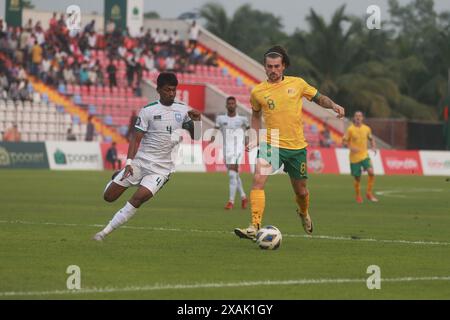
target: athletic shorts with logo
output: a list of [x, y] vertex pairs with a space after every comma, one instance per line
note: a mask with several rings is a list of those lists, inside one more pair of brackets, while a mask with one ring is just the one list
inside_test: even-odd
[[114, 179], [113, 181], [119, 185], [126, 187], [141, 185], [151, 191], [154, 196], [164, 185], [169, 179], [169, 175], [164, 175], [150, 171], [150, 170], [132, 164], [133, 174], [126, 178], [121, 180], [125, 171], [125, 168], [120, 171]]
[[354, 163], [350, 163], [351, 175], [357, 177], [361, 176], [362, 172], [362, 168], [363, 169], [366, 171], [372, 167], [371, 159], [368, 156], [367, 158], [359, 162]]
[[282, 165], [284, 166], [283, 171], [287, 173], [292, 178], [297, 180], [302, 179], [308, 179], [307, 168], [307, 148], [295, 149], [296, 150], [281, 148], [273, 147], [269, 144], [265, 143], [261, 143], [258, 149], [258, 153], [257, 158], [261, 158], [265, 160], [271, 164], [273, 170], [278, 170]]

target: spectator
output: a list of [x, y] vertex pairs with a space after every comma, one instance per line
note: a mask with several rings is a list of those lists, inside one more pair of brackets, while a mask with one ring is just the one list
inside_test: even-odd
[[41, 46], [45, 43], [45, 35], [41, 27], [37, 27], [35, 33], [34, 32], [36, 39], [37, 43]]
[[143, 39], [145, 36], [145, 32], [144, 27], [140, 27], [140, 29], [137, 36], [139, 39]]
[[138, 118], [137, 114], [135, 110], [133, 110], [131, 115], [130, 118], [127, 134], [127, 140], [130, 141], [131, 139], [131, 137], [134, 131], [134, 127], [137, 119]]
[[22, 65], [18, 65], [17, 68], [17, 72], [16, 76], [18, 80], [23, 80], [27, 79], [27, 75], [25, 70], [23, 66]]
[[115, 87], [117, 86], [116, 75], [117, 69], [115, 65], [113, 64], [113, 60], [110, 60], [109, 64], [106, 71], [107, 71], [109, 80], [109, 84], [110, 88]]
[[19, 96], [20, 100], [24, 101], [28, 101], [31, 100], [30, 94], [28, 90], [28, 80], [23, 80], [25, 81], [21, 81], [19, 85]]
[[34, 43], [34, 45], [31, 50], [32, 60], [31, 74], [35, 76], [38, 76], [39, 66], [41, 64], [42, 60], [43, 50], [41, 46], [39, 45], [37, 40], [35, 40]]
[[56, 28], [58, 22], [57, 19], [57, 13], [55, 12], [54, 11], [52, 17], [49, 22], [50, 29]]
[[[112, 165], [112, 169], [115, 170], [118, 170], [121, 169], [122, 163], [120, 159], [118, 158], [118, 154], [116, 146], [116, 142], [112, 142], [112, 144], [108, 150], [107, 149], [106, 158], [107, 162], [108, 162]], [[116, 168], [116, 163], [117, 165], [117, 169]]]
[[206, 58], [205, 64], [209, 66], [212, 66], [217, 67], [218, 65], [218, 55], [216, 51], [213, 52], [208, 54]]
[[97, 84], [103, 86], [104, 84], [104, 78], [103, 74], [102, 67], [99, 60], [97, 60], [95, 65], [93, 66], [93, 70], [96, 74], [97, 82]]
[[159, 31], [159, 28], [157, 28], [153, 34], [152, 37], [154, 45], [155, 44], [159, 44], [161, 41], [161, 35]]
[[79, 75], [79, 79], [80, 85], [89, 85], [89, 77], [87, 69], [85, 65], [83, 65], [80, 71]]
[[28, 29], [22, 29], [21, 32], [19, 40], [19, 47], [22, 51], [24, 55], [24, 60], [27, 61], [28, 51], [28, 46], [27, 48], [29, 37], [30, 39], [31, 35]]
[[156, 69], [155, 65], [155, 61], [154, 57], [150, 52], [146, 52], [143, 56], [144, 68], [145, 69], [150, 72], [155, 71]]
[[199, 34], [200, 33], [200, 29], [195, 20], [194, 20], [189, 30], [189, 47], [194, 48], [196, 48]]
[[111, 20], [109, 20], [108, 24], [106, 26], [106, 31], [107, 35], [112, 35], [114, 33], [115, 29], [115, 23]]
[[93, 33], [95, 29], [95, 20], [91, 20], [91, 22], [87, 25], [86, 25], [84, 29], [84, 33]]
[[77, 139], [76, 140], [76, 135], [72, 132], [72, 128], [68, 128], [67, 130], [67, 134], [66, 139], [68, 141], [76, 141]]
[[17, 124], [14, 123], [12, 127], [6, 130], [4, 134], [4, 141], [13, 142], [20, 142], [21, 140], [21, 135], [18, 129]]
[[7, 93], [9, 88], [9, 83], [8, 78], [5, 73], [4, 73], [0, 71], [0, 97], [5, 99], [7, 97]]
[[33, 29], [33, 25], [32, 20], [30, 17], [29, 19], [25, 26], [26, 29], [31, 30]]
[[127, 77], [128, 87], [132, 87], [133, 85], [134, 76], [136, 69], [136, 62], [134, 57], [133, 56], [129, 56], [126, 61], [126, 73]]
[[10, 100], [16, 101], [20, 99], [20, 94], [18, 81], [17, 80], [13, 80], [9, 88], [8, 95]]
[[0, 19], [0, 33], [2, 33], [6, 32], [7, 28], [6, 23], [3, 19]]
[[68, 67], [65, 67], [63, 70], [63, 74], [64, 82], [67, 84], [74, 84], [76, 81], [75, 75], [74, 74], [72, 68]]
[[168, 56], [165, 61], [166, 71], [170, 72], [174, 72], [175, 70], [175, 62], [176, 62], [174, 57], [172, 56]]
[[88, 124], [87, 122], [86, 132], [85, 141], [94, 141], [95, 129], [94, 125], [92, 121], [93, 116], [91, 114], [88, 118]]
[[97, 77], [97, 73], [95, 69], [93, 68], [92, 68], [88, 70], [88, 84], [91, 85], [97, 85], [98, 81]]
[[96, 49], [97, 45], [97, 35], [92, 30], [89, 34], [88, 39], [88, 44], [90, 49]]
[[40, 69], [40, 78], [45, 82], [43, 83], [47, 83], [47, 78], [49, 74], [51, 66], [51, 61], [47, 55], [46, 55], [44, 59], [42, 61]]
[[331, 138], [331, 134], [328, 127], [328, 124], [325, 124], [323, 129], [320, 133], [319, 138], [319, 142], [321, 147], [328, 148], [332, 146], [333, 142], [333, 141]]
[[178, 32], [179, 31], [175, 30], [172, 35], [170, 41], [170, 42], [173, 46], [177, 45], [180, 39], [179, 38]]
[[160, 40], [161, 44], [165, 44], [166, 45], [170, 43], [170, 37], [167, 31], [167, 29], [164, 29], [162, 34], [161, 35]]

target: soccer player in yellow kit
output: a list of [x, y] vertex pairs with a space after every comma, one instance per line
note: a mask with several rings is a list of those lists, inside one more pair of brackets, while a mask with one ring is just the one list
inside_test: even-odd
[[354, 178], [354, 186], [356, 194], [356, 201], [361, 204], [363, 201], [360, 190], [360, 185], [362, 169], [366, 170], [368, 174], [368, 182], [366, 195], [367, 199], [373, 202], [377, 202], [379, 200], [372, 194], [374, 183], [374, 172], [372, 164], [368, 154], [368, 142], [370, 142], [372, 151], [376, 152], [375, 141], [372, 136], [371, 129], [363, 123], [363, 114], [360, 110], [354, 113], [353, 124], [348, 127], [343, 139], [343, 145], [350, 149], [350, 162], [351, 174]]
[[[298, 207], [297, 212], [302, 220], [303, 227], [307, 234], [311, 234], [313, 230], [313, 224], [308, 210], [309, 206], [309, 193], [307, 187], [307, 145], [303, 132], [302, 105], [302, 96], [315, 102], [325, 108], [334, 110], [339, 118], [344, 117], [344, 108], [336, 104], [329, 98], [319, 93], [317, 89], [311, 86], [302, 78], [296, 77], [284, 76], [284, 71], [289, 65], [289, 58], [285, 50], [278, 45], [269, 49], [264, 56], [264, 66], [268, 79], [256, 86], [251, 93], [252, 116], [251, 127], [258, 132], [261, 128], [263, 115], [268, 133], [260, 142], [258, 138], [251, 137], [247, 150], [258, 145], [258, 152], [252, 188], [250, 193], [251, 215], [251, 223], [249, 227], [244, 229], [236, 228], [234, 233], [241, 238], [255, 240], [257, 232], [260, 228], [265, 207], [265, 195], [264, 188], [269, 174], [283, 166], [283, 171], [288, 172], [295, 195], [295, 201]], [[272, 139], [272, 134], [279, 137]]]

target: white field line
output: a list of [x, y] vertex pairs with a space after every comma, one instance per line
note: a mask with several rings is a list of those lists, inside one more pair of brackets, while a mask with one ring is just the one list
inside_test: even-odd
[[408, 198], [407, 193], [439, 193], [444, 192], [444, 189], [432, 188], [433, 189], [421, 188], [399, 188], [395, 189], [383, 190], [375, 191], [376, 195], [389, 197], [404, 198]]
[[[77, 290], [64, 290], [42, 291], [21, 291], [0, 292], [0, 297], [23, 296], [41, 296], [56, 295], [79, 294], [112, 293], [137, 292], [149, 291], [170, 290], [197, 289], [219, 288], [242, 287], [265, 286], [307, 285], [330, 284], [362, 283], [366, 283], [367, 279], [347, 279], [312, 279], [284, 280], [250, 281], [207, 283], [179, 284], [175, 284], [167, 285], [159, 284], [143, 286], [131, 286], [119, 288], [110, 287], [100, 288], [89, 288]], [[412, 277], [390, 278], [381, 278], [381, 283], [386, 282], [406, 282], [429, 281], [450, 281], [450, 276], [431, 276], [427, 277]]]
[[[363, 238], [339, 236], [319, 235], [309, 236], [311, 235], [283, 234], [283, 237], [298, 238], [317, 239], [328, 240], [345, 241], [366, 242], [381, 243], [404, 244], [409, 245], [450, 246], [450, 242], [431, 241], [419, 240], [386, 239]], [[232, 232], [225, 231], [211, 230], [187, 229], [172, 228], [152, 227], [120, 226], [121, 229], [143, 230], [152, 231], [184, 232], [198, 233], [232, 234]], [[58, 226], [75, 227], [82, 227], [103, 228], [105, 225], [95, 224], [91, 224], [87, 225], [66, 223], [40, 222], [21, 221], [19, 220], [12, 221], [0, 220], [0, 224], [13, 224], [36, 225]]]

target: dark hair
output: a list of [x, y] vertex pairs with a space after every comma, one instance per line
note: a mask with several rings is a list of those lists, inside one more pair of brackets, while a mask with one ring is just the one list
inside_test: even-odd
[[228, 96], [226, 100], [227, 103], [229, 100], [233, 100], [236, 101], [236, 98], [233, 96]]
[[290, 66], [290, 60], [288, 55], [285, 49], [282, 47], [278, 45], [276, 45], [267, 50], [265, 54], [264, 55], [264, 65], [267, 57], [274, 58], [280, 57], [282, 58], [282, 62], [285, 66], [286, 68]]
[[175, 86], [179, 85], [178, 84], [178, 81], [176, 75], [173, 73], [167, 72], [164, 72], [160, 73], [157, 79], [157, 87], [160, 88], [161, 88], [166, 85]]

